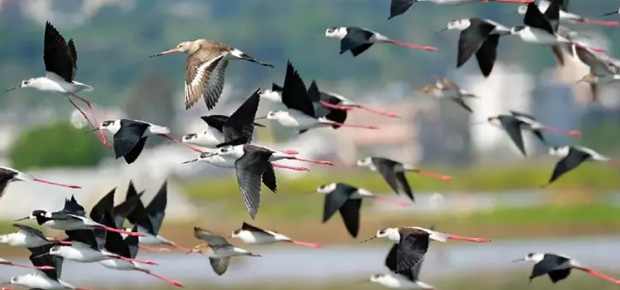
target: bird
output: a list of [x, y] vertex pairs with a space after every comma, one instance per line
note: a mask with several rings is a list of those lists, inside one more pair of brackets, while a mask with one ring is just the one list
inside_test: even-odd
[[42, 270], [52, 270], [55, 268], [52, 266], [31, 266], [25, 265], [7, 260], [2, 258], [0, 258], [0, 266], [10, 266], [24, 268]]
[[260, 127], [265, 126], [254, 122], [260, 101], [260, 87], [230, 116], [218, 115], [204, 116], [200, 118], [207, 123], [207, 130], [201, 133], [197, 133], [187, 134], [182, 137], [182, 142], [189, 143], [208, 148], [217, 148], [217, 145], [242, 137], [246, 137], [251, 142], [255, 126]]
[[[126, 218], [132, 225], [137, 227], [138, 231], [144, 234], [144, 236], [139, 237], [140, 248], [155, 250], [148, 246], [169, 245], [183, 251], [187, 251], [189, 248], [183, 246], [160, 235], [159, 233], [165, 217], [165, 212], [167, 205], [167, 181], [164, 182], [149, 204], [145, 207], [141, 200], [142, 193], [138, 194], [132, 181], [130, 181], [126, 194], [126, 199], [124, 203], [114, 208], [114, 215], [117, 215], [117, 211], [118, 207], [126, 203], [135, 202], [135, 205], [127, 215], [123, 214], [121, 218]], [[123, 228], [121, 223], [117, 228]], [[133, 231], [131, 228], [125, 229]]]
[[408, 270], [420, 262], [424, 257], [428, 249], [430, 239], [441, 242], [445, 242], [448, 240], [456, 240], [483, 243], [491, 242], [485, 238], [479, 238], [459, 236], [445, 233], [438, 232], [433, 230], [420, 227], [397, 227], [395, 228], [386, 228], [378, 230], [374, 236], [362, 241], [364, 243], [372, 240], [378, 238], [388, 239], [397, 244], [398, 246], [396, 257], [395, 273], [401, 273]]
[[436, 82], [432, 84], [428, 84], [420, 87], [416, 90], [425, 94], [431, 94], [439, 99], [446, 99], [450, 100], [454, 102], [469, 112], [473, 113], [472, 109], [468, 106], [464, 99], [467, 98], [478, 98], [478, 96], [474, 94], [461, 89], [453, 82], [444, 77], [445, 78], [436, 78]]
[[405, 13], [412, 7], [414, 3], [421, 2], [430, 2], [437, 5], [459, 5], [468, 3], [483, 2], [491, 2], [514, 3], [529, 3], [535, 0], [391, 0], [390, 7], [390, 15], [388, 18], [388, 20]]
[[222, 236], [214, 234], [207, 230], [198, 227], [194, 227], [194, 237], [200, 240], [204, 240], [204, 242], [192, 248], [187, 254], [192, 253], [198, 253], [208, 255], [211, 266], [216, 274], [219, 276], [223, 275], [227, 271], [231, 257], [240, 256], [262, 257], [261, 255], [250, 252], [232, 245]]
[[519, 36], [524, 42], [536, 44], [549, 45], [564, 43], [568, 43], [580, 47], [591, 49], [598, 52], [604, 51], [603, 49], [591, 47], [587, 47], [581, 44], [574, 42], [567, 38], [560, 36], [556, 32], [558, 26], [557, 19], [559, 19], [559, 6], [555, 5], [552, 5], [546, 10], [544, 16], [543, 14], [534, 3], [529, 3], [527, 9], [522, 26], [513, 26], [510, 31], [511, 35]]
[[[572, 13], [567, 12], [567, 6], [568, 0], [559, 0], [560, 4], [559, 19], [560, 22], [569, 23], [580, 23], [596, 25], [609, 26], [616, 26], [620, 25], [619, 21], [605, 21], [588, 18]], [[541, 0], [537, 6], [539, 10], [543, 13], [547, 10], [550, 5], [552, 1], [550, 0]], [[517, 8], [517, 13], [521, 14], [525, 14], [527, 10], [527, 5], [522, 5]]]
[[[397, 260], [398, 244], [394, 244], [389, 251], [384, 264], [393, 273], [387, 274], [375, 274], [370, 277], [370, 281], [377, 283], [389, 288], [406, 289], [434, 289], [434, 287], [419, 280], [419, 276], [424, 258], [423, 258], [415, 265], [409, 269], [398, 274], [396, 274], [397, 270], [396, 268], [398, 259]], [[432, 226], [428, 229], [435, 230]]]
[[548, 275], [550, 279], [554, 284], [567, 278], [570, 274], [572, 269], [580, 270], [596, 277], [612, 282], [616, 284], [620, 284], [620, 280], [616, 279], [580, 265], [576, 260], [563, 255], [548, 253], [529, 253], [523, 258], [512, 261], [515, 262], [526, 261], [535, 263], [531, 274], [529, 278], [530, 282], [535, 278], [541, 276]]
[[49, 212], [42, 210], [33, 210], [29, 216], [15, 220], [18, 221], [35, 219], [38, 224], [47, 227], [51, 229], [67, 231], [73, 230], [100, 229], [104, 229], [107, 231], [111, 231], [128, 234], [129, 235], [136, 235], [140, 236], [144, 234], [140, 233], [134, 233], [108, 227], [85, 217], [85, 212], [83, 207], [77, 203], [74, 196], [72, 194], [71, 199], [65, 199], [65, 204], [62, 210], [54, 212]]
[[460, 68], [463, 65], [475, 54], [478, 65], [484, 77], [488, 77], [491, 73], [497, 58], [497, 49], [500, 37], [511, 33], [509, 28], [491, 20], [476, 18], [466, 18], [450, 21], [440, 32], [448, 30], [460, 30], [457, 54], [457, 63], [456, 68]]
[[[93, 131], [100, 130], [106, 130], [113, 134], [113, 145], [116, 159], [123, 157], [127, 164], [132, 164], [140, 155], [149, 136], [157, 135], [173, 141], [177, 143], [183, 143], [169, 136], [170, 130], [169, 128], [138, 120], [124, 119], [118, 119], [116, 120], [110, 120], [102, 121], [99, 127], [94, 129]], [[184, 145], [197, 152], [201, 152], [203, 151], [186, 145]]]
[[[154, 273], [142, 266], [141, 263], [135, 260], [139, 250], [139, 237], [135, 236], [129, 236], [123, 239], [120, 233], [111, 232], [106, 235], [105, 243], [103, 247], [109, 252], [127, 259], [107, 259], [99, 261], [98, 263], [107, 268], [111, 269], [128, 271], [130, 270], [143, 272], [167, 283], [179, 287], [183, 287], [182, 283], [178, 281], [169, 279]], [[102, 223], [107, 226], [113, 227], [117, 226], [112, 213], [106, 211], [104, 214]], [[137, 231], [137, 225], [132, 228], [132, 232]]]
[[378, 129], [374, 126], [350, 125], [329, 120], [325, 117], [318, 116], [313, 105], [312, 99], [320, 99], [318, 90], [311, 90], [314, 96], [309, 95], [304, 83], [290, 61], [288, 61], [282, 96], [282, 102], [289, 110], [270, 111], [266, 116], [257, 118], [254, 120], [266, 119], [278, 121], [282, 126], [294, 128], [302, 133], [310, 129], [328, 126], [338, 126], [359, 128], [372, 129]]
[[319, 243], [315, 243], [305, 242], [294, 240], [289, 237], [277, 232], [269, 230], [262, 229], [244, 222], [241, 227], [241, 228], [233, 231], [230, 237], [231, 238], [241, 239], [240, 240], [247, 244], [270, 244], [280, 242], [286, 242], [301, 246], [316, 248], [320, 248], [323, 246]]
[[578, 58], [584, 63], [590, 67], [590, 72], [578, 81], [589, 83], [591, 88], [592, 98], [594, 101], [598, 100], [599, 90], [599, 86], [620, 82], [620, 67], [610, 62], [600, 58], [586, 49], [578, 47], [575, 47], [575, 52]]
[[339, 211], [341, 215], [346, 228], [349, 233], [353, 238], [357, 237], [359, 231], [360, 211], [362, 200], [364, 198], [369, 198], [384, 202], [396, 204], [402, 206], [408, 206], [411, 204], [407, 201], [399, 201], [393, 200], [379, 196], [373, 194], [364, 189], [355, 187], [344, 183], [332, 183], [319, 186], [316, 191], [325, 195], [323, 217], [322, 223], [326, 222], [332, 217], [336, 211]]
[[348, 111], [354, 109], [359, 109], [367, 111], [376, 114], [386, 116], [392, 118], [400, 118], [396, 113], [380, 111], [366, 106], [361, 105], [341, 95], [332, 92], [320, 91], [320, 104], [326, 107], [335, 109], [340, 110]]
[[12, 224], [19, 230], [17, 232], [6, 234], [0, 235], [0, 244], [4, 244], [12, 247], [31, 248], [37, 248], [45, 245], [52, 244], [60, 244], [71, 245], [71, 241], [63, 241], [46, 237], [40, 230], [25, 225], [19, 224]]
[[54, 182], [38, 178], [26, 173], [17, 170], [9, 167], [0, 166], [0, 199], [5, 193], [5, 191], [8, 184], [14, 181], [31, 181], [58, 186], [74, 189], [80, 189], [81, 187], [76, 185], [66, 184]]
[[[261, 179], [274, 193], [276, 189], [276, 181], [275, 174], [265, 174], [270, 163], [269, 158], [274, 152], [265, 148], [247, 144], [235, 145], [237, 146], [230, 145], [221, 147], [215, 152], [210, 152], [202, 153], [198, 158], [184, 162], [184, 164], [199, 161], [204, 161], [217, 167], [226, 168], [234, 168], [236, 172], [237, 181], [240, 187], [242, 195], [246, 208], [253, 220], [256, 216], [260, 202], [261, 184]], [[264, 180], [267, 175], [271, 179]], [[278, 165], [282, 167], [285, 165]]]
[[608, 16], [613, 15], [620, 14], [620, 8], [618, 8], [618, 9], [611, 12], [606, 13], [601, 16]]
[[[93, 130], [95, 126], [87, 116], [71, 98], [71, 96], [85, 103], [88, 107], [93, 118], [94, 124], [98, 123], [91, 104], [88, 100], [76, 95], [80, 92], [92, 92], [94, 87], [75, 81], [77, 69], [77, 51], [73, 39], [71, 39], [67, 42], [54, 26], [48, 20], [45, 25], [43, 58], [45, 67], [45, 76], [23, 80], [19, 86], [8, 89], [6, 92], [12, 91], [21, 88], [33, 88], [41, 91], [48, 92], [59, 93], [65, 95], [71, 103], [81, 114]], [[100, 138], [104, 145], [110, 147], [105, 135], [100, 134]]]
[[546, 143], [542, 133], [544, 131], [560, 134], [564, 134], [572, 136], [581, 136], [581, 132], [576, 130], [563, 130], [547, 126], [537, 121], [533, 115], [516, 111], [509, 111], [509, 114], [502, 114], [488, 117], [486, 122], [505, 131], [517, 147], [518, 150], [525, 156], [527, 155], [525, 149], [524, 142], [522, 136], [522, 130], [530, 131], [540, 140], [544, 143]]
[[414, 172], [426, 176], [439, 179], [445, 181], [450, 181], [451, 177], [449, 176], [438, 174], [432, 172], [421, 170], [412, 166], [401, 163], [387, 158], [379, 157], [365, 157], [357, 160], [356, 162], [356, 166], [363, 167], [367, 167], [371, 170], [379, 173], [394, 192], [398, 194], [403, 191], [413, 202], [415, 200], [411, 189], [405, 175], [406, 172]]
[[271, 89], [261, 89], [259, 93], [260, 97], [268, 100], [275, 103], [282, 103], [282, 99], [281, 96], [283, 88], [279, 85], [275, 83], [272, 83], [272, 85]]
[[53, 269], [43, 270], [36, 270], [35, 272], [11, 277], [7, 282], [3, 283], [3, 285], [14, 285], [21, 286], [33, 289], [41, 289], [45, 290], [60, 289], [91, 290], [92, 289], [81, 287], [77, 287], [61, 280], [60, 279], [62, 268], [63, 259], [57, 256], [43, 255], [41, 254], [47, 253], [52, 245], [45, 245], [45, 246], [34, 248], [29, 248], [31, 254], [29, 258], [32, 264], [36, 267], [53, 267]]
[[424, 46], [407, 43], [390, 39], [386, 36], [374, 31], [365, 28], [349, 26], [351, 27], [335, 27], [327, 28], [325, 32], [325, 37], [340, 39], [340, 55], [350, 50], [353, 57], [356, 57], [376, 43], [388, 43], [400, 46], [416, 49], [430, 51], [437, 51], [437, 48], [430, 46]]
[[590, 148], [579, 146], [554, 146], [549, 148], [549, 154], [561, 158], [556, 164], [551, 177], [548, 182], [544, 187], [548, 186], [555, 181], [561, 176], [577, 167], [585, 161], [591, 161], [606, 162], [616, 166], [620, 167], [620, 161], [603, 155]]
[[259, 61], [238, 49], [213, 40], [203, 39], [199, 39], [192, 41], [185, 41], [178, 44], [175, 48], [149, 56], [154, 57], [174, 53], [181, 53], [188, 54], [186, 65], [185, 82], [185, 106], [186, 110], [191, 109], [202, 97], [209, 111], [213, 109], [217, 103], [223, 90], [226, 70], [230, 60], [242, 60], [256, 63], [264, 66], [274, 68], [272, 64]]
[[155, 261], [138, 260], [117, 255], [104, 250], [100, 250], [100, 246], [98, 243], [93, 230], [71, 230], [65, 232], [72, 243], [70, 246], [60, 245], [54, 245], [47, 252], [40, 255], [50, 255], [59, 256], [67, 260], [84, 263], [92, 263], [102, 261], [108, 259], [118, 259], [126, 261], [135, 262], [152, 265], [158, 265]]

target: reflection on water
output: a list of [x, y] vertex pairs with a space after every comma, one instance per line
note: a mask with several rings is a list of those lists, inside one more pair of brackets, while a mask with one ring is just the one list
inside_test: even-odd
[[[301, 280], [305, 282], [325, 282], [336, 279], [350, 279], [357, 282], [371, 274], [385, 272], [383, 261], [390, 245], [388, 241], [378, 241], [371, 245], [345, 245], [314, 249], [276, 245], [250, 248], [264, 256], [260, 258], [239, 258], [240, 263], [233, 263], [225, 275], [218, 277], [213, 273], [206, 256], [177, 254], [143, 254], [138, 258], [156, 260], [161, 265], [149, 267], [155, 272], [188, 284], [197, 283], [221, 284]], [[602, 271], [617, 269], [619, 254], [617, 250], [619, 237], [592, 237], [591, 238], [494, 241], [487, 244], [479, 244], [451, 241], [440, 247], [431, 246], [423, 270], [423, 276], [428, 277], [447, 275], [456, 273], [465, 274], [483, 271], [501, 271], [522, 269], [524, 277], [528, 276], [531, 268], [527, 265], [510, 263], [510, 261], [521, 257], [530, 252], [554, 252], [571, 256], [587, 266], [596, 267]], [[63, 280], [73, 284], [84, 285], [95, 285], [107, 287], [118, 286], [128, 287], [161, 282], [140, 272], [110, 270], [96, 263], [88, 264], [66, 261], [63, 266]], [[4, 280], [13, 275], [27, 273], [27, 269], [1, 267], [0, 280]]]

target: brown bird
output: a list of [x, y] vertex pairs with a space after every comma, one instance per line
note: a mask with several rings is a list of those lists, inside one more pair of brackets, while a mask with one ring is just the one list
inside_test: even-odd
[[464, 98], [478, 98], [478, 96], [476, 95], [461, 89], [453, 82], [444, 77], [440, 78], [436, 77], [436, 82], [432, 84], [428, 84], [423, 86], [417, 90], [425, 94], [431, 94], [435, 97], [441, 99], [448, 99], [453, 101], [463, 108], [471, 113], [472, 111], [470, 107], [465, 103]]
[[199, 40], [181, 42], [175, 48], [156, 54], [149, 56], [154, 57], [174, 53], [183, 53], [188, 54], [186, 65], [185, 84], [185, 102], [186, 110], [192, 107], [201, 98], [203, 98], [209, 110], [213, 109], [217, 103], [224, 87], [226, 69], [230, 60], [239, 59], [256, 63], [273, 68], [272, 64], [261, 62], [237, 49], [216, 41], [205, 39], [197, 39]]
[[206, 241], [194, 247], [185, 254], [194, 253], [206, 254], [209, 257], [210, 263], [215, 273], [220, 276], [225, 273], [229, 265], [231, 257], [238, 256], [244, 256], [261, 257], [261, 255], [250, 252], [232, 245], [221, 235], [214, 234], [207, 230], [198, 227], [194, 227], [194, 236], [198, 239]]

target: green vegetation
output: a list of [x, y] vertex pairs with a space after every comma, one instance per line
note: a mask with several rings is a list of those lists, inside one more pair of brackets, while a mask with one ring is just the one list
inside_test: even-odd
[[86, 129], [79, 129], [66, 122], [61, 122], [53, 124], [34, 127], [22, 132], [12, 145], [9, 151], [9, 157], [14, 167], [21, 170], [26, 170], [34, 168], [91, 166], [97, 165], [104, 155], [104, 147], [95, 134], [86, 134]]

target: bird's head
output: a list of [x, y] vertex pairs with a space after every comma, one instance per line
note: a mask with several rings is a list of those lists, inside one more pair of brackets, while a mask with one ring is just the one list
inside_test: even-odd
[[426, 85], [419, 87], [416, 91], [424, 94], [428, 94], [430, 93], [437, 88], [435, 84], [426, 84]]
[[56, 245], [54, 246], [52, 246], [49, 251], [49, 255], [60, 255], [61, 250], [61, 246], [62, 247], [64, 246]]
[[217, 154], [221, 156], [234, 155], [235, 153], [235, 147], [230, 145], [226, 146], [225, 146], [218, 149]]
[[569, 146], [553, 146], [549, 148], [549, 154], [553, 156], [562, 157], [566, 156], [569, 154], [570, 148]]
[[230, 238], [239, 238], [240, 236], [241, 229], [236, 229], [238, 230], [233, 231], [231, 234]]
[[286, 115], [287, 113], [286, 111], [278, 110], [276, 111], [271, 111], [267, 114], [266, 118], [270, 120], [276, 120]]
[[190, 143], [197, 140], [198, 139], [198, 135], [195, 133], [191, 133], [183, 135], [181, 141], [184, 143]]
[[438, 32], [442, 32], [448, 30], [457, 30], [461, 31], [467, 29], [471, 24], [470, 20], [465, 18], [466, 19], [459, 19], [448, 22], [447, 26]]
[[120, 124], [120, 120], [106, 120], [101, 122], [99, 128], [94, 129], [90, 132], [98, 130], [106, 130], [110, 132], [115, 133], [119, 130], [120, 130], [121, 125]]
[[510, 29], [510, 34], [514, 35], [518, 35], [522, 33], [524, 31], [525, 27], [526, 26], [515, 26]]
[[342, 39], [343, 38], [347, 35], [347, 31], [346, 27], [330, 27], [332, 28], [327, 28], [325, 32], [325, 37], [338, 38]]
[[400, 239], [400, 234], [398, 228], [384, 228], [378, 230], [375, 235], [361, 242], [363, 243], [379, 238], [387, 239], [398, 242]]
[[514, 263], [515, 262], [521, 262], [525, 261], [537, 263], [543, 260], [544, 258], [544, 254], [542, 253], [528, 253], [525, 257], [511, 261]]
[[30, 78], [32, 79], [27, 79], [22, 81], [19, 86], [13, 87], [5, 91], [5, 92], [9, 92], [20, 88], [35, 87], [40, 81], [39, 79], [35, 78]]
[[198, 253], [201, 254], [204, 252], [202, 251], [206, 249], [209, 247], [206, 243], [202, 243], [193, 247], [188, 251], [187, 250], [186, 254], [194, 253]]
[[579, 80], [578, 83], [584, 82], [590, 84], [595, 84], [598, 82], [598, 78], [595, 74], [591, 73], [589, 73]]
[[13, 284], [13, 285], [22, 283], [21, 282], [22, 278], [21, 276], [13, 276], [9, 279], [10, 280], [1, 284], [4, 285], [9, 285]]
[[516, 14], [517, 13], [519, 14], [522, 15], [526, 14], [528, 7], [528, 5], [527, 4], [523, 4], [521, 5], [517, 8]]
[[278, 91], [270, 89], [261, 89], [259, 92], [259, 97], [265, 99], [269, 100], [273, 102], [281, 102], [281, 91]]
[[197, 51], [201, 48], [201, 45], [199, 41], [185, 41], [180, 43], [176, 46], [176, 47], [166, 51], [152, 55], [149, 57], [153, 57], [160, 56], [175, 53], [180, 53], [191, 54]]
[[367, 167], [372, 165], [372, 157], [366, 157], [359, 159], [356, 161], [356, 165], [360, 167]]
[[385, 275], [386, 274], [374, 274], [370, 276], [370, 281], [373, 282], [378, 282], [382, 281], [382, 280]]
[[317, 192], [320, 193], [327, 194], [335, 190], [337, 186], [337, 184], [335, 183], [329, 183], [331, 184], [326, 184], [322, 185], [317, 188]]

